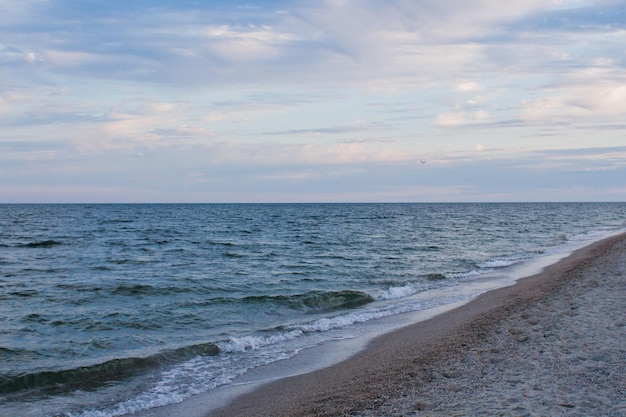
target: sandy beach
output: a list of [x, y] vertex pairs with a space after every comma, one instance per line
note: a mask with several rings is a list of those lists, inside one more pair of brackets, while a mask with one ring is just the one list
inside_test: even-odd
[[364, 351], [337, 365], [308, 374], [278, 380], [237, 398], [228, 406], [210, 413], [210, 417], [247, 416], [461, 416], [486, 415], [519, 416], [626, 416], [626, 235], [619, 235], [581, 249], [537, 275], [521, 280], [515, 285], [486, 293], [462, 307], [375, 339]]

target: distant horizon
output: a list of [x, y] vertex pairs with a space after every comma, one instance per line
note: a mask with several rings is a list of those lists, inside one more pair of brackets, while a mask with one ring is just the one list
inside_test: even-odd
[[570, 201], [334, 201], [313, 201], [307, 202], [297, 201], [257, 202], [253, 201], [245, 202], [148, 202], [0, 202], [0, 205], [230, 205], [287, 205], [291, 204], [295, 205], [316, 204], [324, 205], [377, 204], [570, 204], [591, 204], [614, 203], [626, 203], [626, 201], [613, 200], [595, 201], [575, 201]]

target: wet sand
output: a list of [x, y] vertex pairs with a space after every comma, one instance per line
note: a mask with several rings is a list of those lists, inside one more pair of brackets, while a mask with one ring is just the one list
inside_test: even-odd
[[467, 416], [478, 415], [527, 416], [626, 416], [626, 234], [607, 239], [582, 249], [537, 275], [520, 280], [516, 285], [485, 293], [462, 307], [377, 338], [363, 351], [341, 363], [318, 371], [272, 382], [237, 398], [228, 406], [210, 413], [210, 417], [255, 416]]

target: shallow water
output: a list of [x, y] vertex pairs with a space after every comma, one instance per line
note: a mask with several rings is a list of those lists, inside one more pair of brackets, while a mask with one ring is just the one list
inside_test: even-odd
[[481, 281], [494, 276], [509, 277], [515, 268], [547, 255], [562, 253], [626, 227], [626, 203], [533, 203], [525, 204], [274, 204], [208, 205], [0, 205], [0, 414], [4, 416], [115, 416], [177, 402], [228, 383], [253, 368], [288, 357], [327, 340], [351, 338], [363, 323], [463, 300], [482, 291]]

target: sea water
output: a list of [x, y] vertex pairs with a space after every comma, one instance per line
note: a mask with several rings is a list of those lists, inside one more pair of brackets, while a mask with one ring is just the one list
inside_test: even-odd
[[462, 302], [492, 287], [483, 283], [510, 278], [525, 265], [562, 254], [626, 228], [626, 203], [533, 203], [477, 204], [320, 204], [0, 205], [0, 416], [121, 416], [183, 401], [195, 395], [223, 388], [268, 364], [295, 357], [313, 347], [392, 326], [396, 317]]

